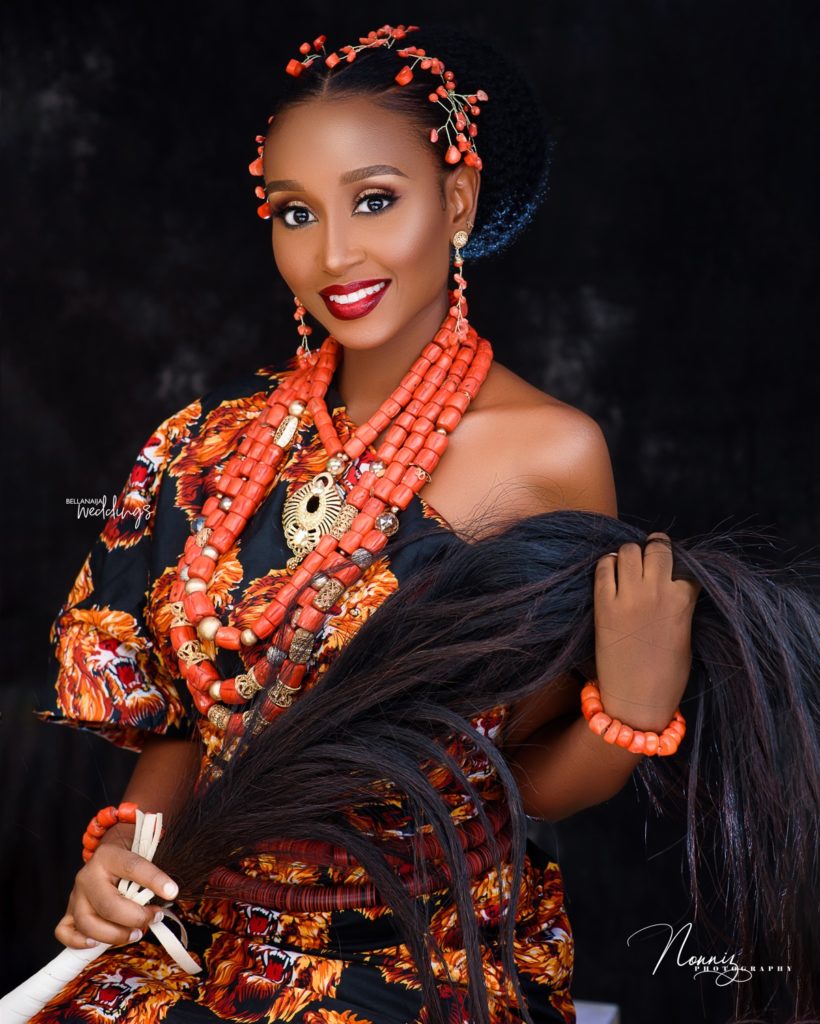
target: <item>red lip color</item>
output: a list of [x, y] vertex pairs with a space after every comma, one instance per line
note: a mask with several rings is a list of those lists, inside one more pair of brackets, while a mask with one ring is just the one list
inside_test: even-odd
[[[343, 320], [350, 320], [359, 318], [368, 314], [379, 302], [391, 284], [390, 279], [373, 279], [352, 282], [345, 285], [335, 285], [327, 287], [319, 293], [323, 298], [328, 309], [336, 318]], [[371, 287], [378, 284], [384, 284], [383, 288], [373, 294], [364, 297], [356, 302], [343, 304], [330, 299], [330, 295], [346, 295], [364, 288]]]

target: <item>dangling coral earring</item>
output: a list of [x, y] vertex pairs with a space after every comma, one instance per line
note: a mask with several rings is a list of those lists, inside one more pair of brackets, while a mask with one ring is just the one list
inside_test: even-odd
[[298, 298], [294, 296], [294, 300], [296, 308], [294, 314], [294, 319], [300, 322], [297, 330], [301, 338], [301, 347], [299, 353], [303, 358], [307, 358], [311, 356], [312, 352], [308, 341], [308, 337], [312, 332], [312, 328], [304, 322], [304, 317], [306, 310]]
[[455, 332], [458, 337], [466, 336], [469, 325], [467, 319], [467, 303], [464, 296], [468, 283], [463, 275], [463, 266], [464, 262], [461, 251], [470, 238], [466, 231], [458, 230], [452, 238], [452, 243], [455, 248], [454, 263], [455, 268], [454, 279], [456, 286], [453, 292], [455, 300], [455, 305], [451, 307], [450, 314], [456, 318]]

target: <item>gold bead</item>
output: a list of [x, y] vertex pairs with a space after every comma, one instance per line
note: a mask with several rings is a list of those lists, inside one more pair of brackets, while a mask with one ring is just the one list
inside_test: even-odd
[[297, 628], [290, 646], [288, 654], [291, 661], [298, 664], [305, 663], [308, 661], [313, 649], [315, 638], [314, 634], [309, 630], [302, 628]]
[[469, 239], [469, 235], [464, 230], [458, 230], [452, 238], [453, 245], [458, 249], [463, 248], [467, 243]]
[[328, 471], [336, 478], [345, 472], [346, 466], [345, 461], [337, 456], [332, 456], [328, 461], [326, 467]]
[[200, 620], [196, 627], [198, 635], [205, 640], [213, 640], [217, 631], [221, 626], [221, 622], [216, 616], [207, 616]]
[[345, 589], [345, 585], [340, 581], [334, 578], [328, 578], [316, 594], [313, 601], [313, 607], [318, 610], [327, 611], [334, 605]]
[[207, 716], [210, 722], [220, 729], [224, 730], [227, 726], [230, 720], [231, 712], [225, 707], [218, 704], [214, 704], [208, 709]]
[[247, 629], [242, 630], [240, 637], [241, 643], [246, 646], [252, 646], [258, 643], [258, 638], [252, 629], [247, 628]]
[[235, 677], [235, 689], [240, 696], [247, 700], [251, 699], [262, 687], [256, 678], [252, 667], [249, 672], [240, 674]]

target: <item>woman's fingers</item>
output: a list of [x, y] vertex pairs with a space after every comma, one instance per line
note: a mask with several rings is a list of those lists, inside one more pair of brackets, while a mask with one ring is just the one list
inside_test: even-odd
[[83, 949], [87, 948], [96, 941], [83, 933], [77, 928], [72, 914], [68, 913], [63, 917], [55, 928], [54, 934], [58, 941], [67, 947], [77, 949]]
[[665, 533], [659, 531], [648, 534], [643, 556], [643, 573], [644, 577], [662, 581], [671, 580], [673, 562], [672, 543], [671, 538]]
[[595, 571], [595, 595], [597, 599], [604, 598], [613, 598], [617, 591], [615, 568], [618, 556], [616, 551], [605, 555], [598, 559]]
[[[99, 942], [116, 945], [138, 940], [144, 934], [144, 930], [140, 925], [120, 924], [101, 917], [87, 901], [80, 897], [75, 902], [71, 913], [74, 934], [91, 938]], [[142, 910], [141, 916], [144, 916], [144, 910], [137, 908]], [[82, 946], [86, 945], [84, 940]]]
[[[159, 867], [133, 851], [124, 849], [114, 844], [101, 844], [96, 851], [90, 863], [95, 863], [107, 872], [112, 881], [117, 882], [122, 878], [135, 881], [161, 897], [174, 899], [179, 891], [175, 882]], [[114, 893], [121, 899], [127, 899], [118, 894], [115, 888]], [[134, 905], [133, 901], [125, 901]], [[106, 907], [99, 908], [104, 911]]]

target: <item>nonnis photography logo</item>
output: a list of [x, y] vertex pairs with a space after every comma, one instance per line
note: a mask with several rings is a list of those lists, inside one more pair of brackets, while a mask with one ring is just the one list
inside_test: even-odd
[[737, 954], [733, 952], [705, 955], [691, 948], [689, 941], [693, 923], [688, 922], [676, 930], [669, 922], [655, 922], [633, 932], [627, 937], [627, 946], [631, 945], [633, 939], [640, 936], [642, 945], [649, 946], [651, 955], [655, 958], [651, 973], [655, 974], [663, 962], [670, 962], [679, 967], [692, 970], [694, 979], [703, 975], [713, 976], [718, 987], [749, 981], [755, 974], [788, 972], [792, 968], [787, 964], [742, 964], [737, 962]]
[[143, 520], [149, 520], [152, 513], [150, 503], [140, 500], [130, 500], [125, 506], [119, 506], [117, 497], [113, 494], [109, 502], [108, 496], [85, 498], [65, 498], [65, 504], [76, 508], [77, 519], [93, 517], [110, 518], [124, 518], [132, 515], [135, 520], [134, 527], [139, 528]]

